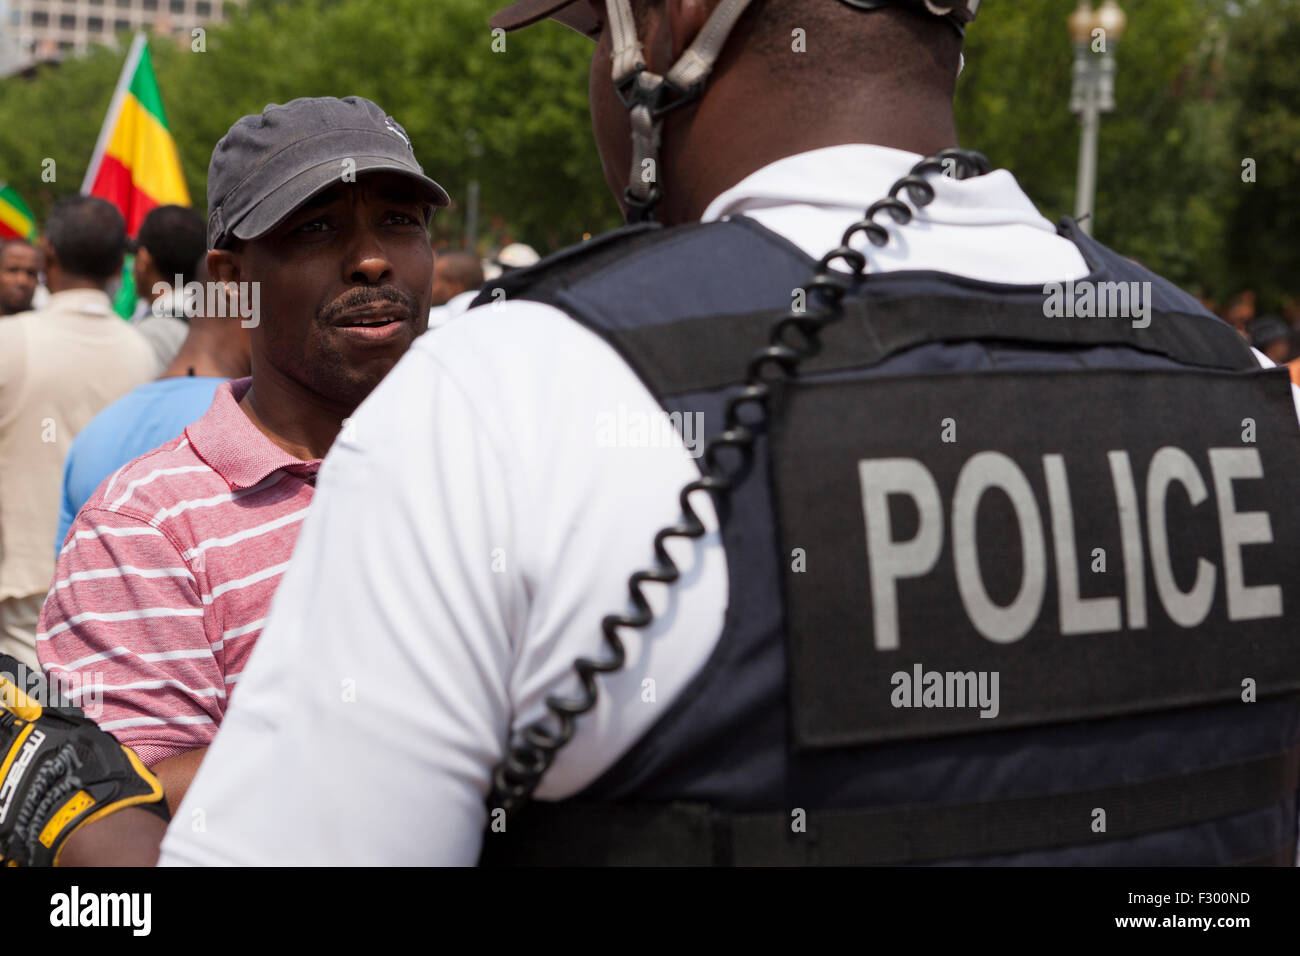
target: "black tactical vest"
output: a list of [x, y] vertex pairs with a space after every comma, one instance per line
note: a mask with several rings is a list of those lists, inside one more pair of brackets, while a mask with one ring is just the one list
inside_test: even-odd
[[[997, 285], [934, 272], [896, 272], [859, 279], [817, 353], [779, 393], [759, 433], [753, 465], [718, 509], [730, 576], [726, 627], [708, 663], [638, 743], [584, 792], [558, 804], [534, 802], [484, 838], [484, 863], [817, 864], [987, 863], [1120, 865], [1290, 863], [1295, 859], [1300, 740], [1300, 522], [1294, 491], [1300, 470], [1300, 430], [1285, 371], [1261, 371], [1242, 338], [1170, 283], [1091, 240], [1066, 220], [1060, 228], [1089, 262], [1089, 277], [1057, 287]], [[816, 263], [782, 237], [744, 217], [672, 229], [632, 226], [549, 258], [484, 290], [481, 303], [504, 296], [551, 303], [610, 342], [669, 413], [702, 413], [706, 434], [718, 431], [726, 399]]]

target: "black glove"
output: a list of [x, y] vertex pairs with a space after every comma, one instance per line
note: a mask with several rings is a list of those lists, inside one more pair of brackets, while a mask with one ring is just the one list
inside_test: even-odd
[[169, 820], [161, 784], [133, 752], [94, 724], [78, 707], [57, 700], [46, 706], [38, 701], [49, 699], [45, 681], [13, 658], [0, 653], [0, 866], [57, 866], [59, 852], [70, 835], [86, 824], [128, 806], [139, 806]]

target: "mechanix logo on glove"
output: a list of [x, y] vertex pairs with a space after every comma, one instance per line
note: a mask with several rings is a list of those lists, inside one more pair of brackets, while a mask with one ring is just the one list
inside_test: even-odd
[[160, 783], [133, 752], [98, 727], [73, 705], [54, 707], [39, 704], [27, 669], [11, 657], [0, 655], [0, 866], [56, 866], [60, 850], [70, 835], [86, 824], [128, 806], [139, 806], [169, 819]]

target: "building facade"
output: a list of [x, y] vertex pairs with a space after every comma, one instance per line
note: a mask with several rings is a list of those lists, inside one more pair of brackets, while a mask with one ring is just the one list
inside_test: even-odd
[[230, 10], [246, 0], [0, 0], [0, 68], [6, 74], [22, 69], [34, 62], [58, 58], [73, 53], [83, 52], [93, 43], [114, 43], [122, 33], [148, 27], [156, 35], [189, 35], [193, 28], [223, 21]]

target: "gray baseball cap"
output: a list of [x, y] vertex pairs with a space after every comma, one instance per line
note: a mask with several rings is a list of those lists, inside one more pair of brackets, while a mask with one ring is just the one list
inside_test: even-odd
[[382, 171], [404, 174], [431, 206], [443, 207], [451, 202], [445, 190], [422, 171], [405, 130], [373, 102], [359, 96], [299, 98], [284, 104], [269, 104], [260, 115], [242, 116], [216, 145], [211, 158], [207, 184], [208, 217], [207, 236], [209, 248], [217, 248], [231, 238], [252, 239], [268, 233], [314, 196], [342, 179], [343, 175]]

